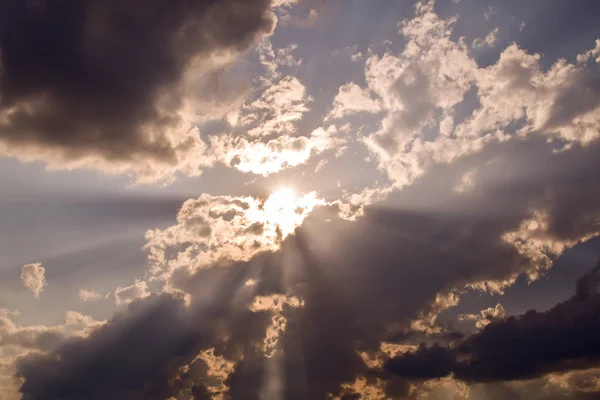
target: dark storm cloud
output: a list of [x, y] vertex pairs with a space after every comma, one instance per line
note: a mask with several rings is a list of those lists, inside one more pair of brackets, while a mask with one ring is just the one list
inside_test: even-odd
[[386, 371], [408, 378], [425, 379], [444, 377], [453, 372], [455, 378], [471, 382], [505, 381], [536, 378], [548, 373], [579, 369], [585, 369], [600, 365], [600, 342], [597, 333], [600, 328], [600, 264], [591, 272], [578, 280], [576, 293], [573, 297], [545, 312], [530, 311], [519, 317], [511, 316], [504, 320], [493, 321], [481, 331], [467, 338], [454, 348], [447, 348], [436, 345], [432, 347], [420, 347], [415, 353], [402, 355], [388, 361], [385, 366]]
[[[259, 350], [270, 315], [231, 310], [246, 310], [254, 295], [285, 294], [302, 299], [303, 306], [282, 311], [288, 325], [277, 347], [284, 352], [275, 357], [284, 399], [320, 399], [340, 392], [340, 385], [368, 375], [371, 369], [358, 352], [372, 353], [385, 360], [379, 348], [382, 340], [415, 336], [410, 334], [410, 321], [442, 306], [438, 300], [455, 289], [476, 282], [502, 281], [517, 273], [536, 267], [536, 261], [502, 238], [505, 233], [521, 229], [522, 222], [534, 216], [532, 209], [543, 209], [548, 213], [543, 238], [563, 242], [574, 241], [597, 230], [600, 196], [597, 179], [599, 142], [558, 153], [544, 139], [499, 143], [449, 166], [435, 168], [418, 182], [377, 207], [368, 207], [365, 216], [354, 222], [338, 219], [335, 207], [317, 208], [297, 231], [284, 242], [281, 252], [261, 254], [249, 262], [192, 273], [180, 269], [173, 277], [173, 285], [191, 294], [192, 304], [208, 301], [214, 306], [203, 312], [184, 311], [181, 304], [156, 313], [153, 318], [119, 317], [88, 338], [70, 343], [53, 354], [32, 358], [22, 364], [19, 375], [25, 379], [22, 390], [32, 398], [42, 398], [42, 388], [51, 388], [56, 397], [77, 398], [74, 393], [84, 393], [90, 398], [101, 398], [106, 387], [113, 391], [113, 399], [124, 393], [133, 398], [174, 392], [180, 387], [168, 387], [168, 382], [180, 382], [171, 366], [185, 365], [202, 349], [213, 347], [225, 358], [237, 364], [226, 382], [235, 398], [258, 398], [263, 382], [273, 379], [266, 359]], [[447, 341], [463, 343], [463, 349], [486, 366], [476, 370], [482, 376], [468, 376], [469, 369], [457, 369], [456, 350], [441, 344], [433, 349], [424, 346], [413, 355], [392, 361], [407, 379], [426, 379], [454, 372], [465, 380], [485, 380], [517, 357], [494, 358], [481, 350], [491, 348], [486, 335], [463, 339], [458, 335], [447, 335]], [[595, 322], [583, 318], [595, 309], [577, 306], [597, 304], [595, 295], [592, 300], [570, 300], [564, 308], [574, 313], [563, 320], [586, 328]], [[547, 352], [552, 369], [535, 369], [542, 357], [537, 352], [521, 374], [533, 375], [558, 368], [561, 354], [557, 346], [558, 355]], [[458, 194], [452, 190], [464, 172], [475, 166], [479, 167], [472, 191]], [[530, 320], [536, 334], [546, 314], [535, 313], [510, 322], [518, 327]], [[383, 386], [390, 393], [408, 393], [405, 379]], [[113, 377], [108, 365], [125, 365], [122, 378]], [[159, 300], [139, 300], [135, 303], [153, 310]], [[258, 282], [253, 293], [244, 284], [250, 277]], [[144, 383], [153, 381], [157, 392], [144, 392]], [[225, 321], [226, 331], [210, 329], [219, 325], [216, 321]], [[495, 321], [482, 332], [493, 332], [497, 325]], [[188, 381], [200, 382], [201, 370]], [[57, 376], [51, 371], [72, 371]], [[573, 327], [574, 334], [583, 332]]]
[[[219, 280], [218, 291], [211, 303], [195, 304], [188, 308], [182, 299], [167, 294], [153, 295], [145, 299], [134, 301], [123, 314], [118, 314], [109, 322], [96, 330], [88, 337], [71, 339], [56, 350], [46, 355], [30, 355], [17, 362], [17, 375], [26, 379], [21, 389], [24, 399], [163, 399], [174, 396], [187, 389], [198, 399], [208, 399], [214, 391], [207, 375], [210, 365], [200, 360], [191, 363], [200, 351], [215, 347], [215, 354], [222, 354], [234, 359], [240, 347], [245, 348], [246, 363], [253, 363], [253, 358], [248, 349], [255, 348], [261, 343], [268, 317], [268, 313], [252, 313], [243, 308], [231, 307], [232, 289], [241, 285], [239, 269], [221, 270], [208, 273]], [[236, 382], [234, 375], [229, 379]], [[180, 369], [191, 364], [189, 368]]]
[[[274, 17], [270, 11], [271, 0], [209, 0], [175, 1], [161, 0], [120, 2], [116, 1], [83, 1], [7, 0], [0, 5], [0, 150], [19, 157], [40, 158], [55, 164], [81, 161], [91, 157], [109, 166], [114, 162], [122, 169], [148, 175], [154, 172], [145, 170], [144, 160], [175, 168], [186, 154], [195, 150], [197, 139], [185, 132], [172, 133], [182, 121], [177, 113], [189, 94], [180, 86], [185, 72], [193, 63], [208, 64], [206, 56], [218, 51], [244, 51], [262, 35], [270, 33], [274, 25]], [[200, 98], [207, 95], [206, 88], [201, 88], [191, 97]]]

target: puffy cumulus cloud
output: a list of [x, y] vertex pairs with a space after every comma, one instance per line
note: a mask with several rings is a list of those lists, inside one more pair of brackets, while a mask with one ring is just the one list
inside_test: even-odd
[[566, 141], [587, 143], [599, 136], [598, 116], [600, 105], [600, 88], [598, 84], [600, 77], [596, 70], [569, 63], [563, 59], [559, 60], [547, 71], [543, 71], [540, 64], [540, 55], [527, 53], [516, 45], [512, 44], [502, 52], [497, 63], [479, 71], [477, 75], [477, 85], [481, 107], [473, 113], [472, 117], [457, 129], [456, 135], [476, 135], [490, 130], [503, 129], [512, 122], [522, 121], [524, 126], [516, 132], [521, 135], [536, 134], [546, 135], [552, 138], [559, 138]]
[[134, 299], [147, 297], [151, 294], [148, 290], [147, 283], [144, 281], [136, 279], [131, 286], [123, 287], [120, 286], [116, 288], [114, 294], [115, 300], [117, 305], [127, 304], [131, 303]]
[[193, 175], [212, 162], [193, 122], [198, 115], [219, 109], [213, 99], [220, 99], [220, 103], [239, 102], [239, 90], [219, 83], [217, 77], [242, 52], [273, 31], [276, 20], [270, 0], [241, 1], [237, 0], [216, 1], [210, 0], [176, 3], [160, 0], [130, 4], [90, 1], [65, 4], [58, 11], [46, 2], [23, 2], [14, 0], [4, 4], [0, 19], [0, 47], [2, 54], [0, 84], [0, 153], [26, 160], [41, 160], [55, 168], [93, 168], [111, 172], [134, 174], [140, 182], [170, 177], [176, 170]]
[[[561, 59], [547, 70], [542, 69], [540, 54], [530, 54], [513, 43], [504, 49], [496, 63], [484, 68], [478, 66], [463, 38], [453, 40], [451, 31], [456, 18], [442, 19], [434, 11], [434, 1], [419, 1], [415, 7], [416, 17], [399, 23], [399, 32], [407, 42], [399, 54], [388, 53], [368, 56], [365, 67], [366, 88], [362, 88], [352, 83], [343, 86], [334, 101], [330, 116], [345, 116], [360, 112], [369, 112], [381, 115], [379, 130], [362, 138], [377, 160], [380, 169], [392, 179], [396, 187], [408, 186], [437, 164], [449, 163], [478, 151], [491, 144], [512, 139], [516, 141], [533, 134], [564, 142], [567, 149], [574, 143], [588, 144], [599, 136], [600, 96], [600, 75], [594, 66], [588, 66], [587, 62], [598, 56], [597, 47], [579, 56], [576, 65]], [[486, 38], [475, 42], [475, 47], [495, 45], [498, 30], [494, 30]], [[476, 94], [475, 102], [467, 96], [471, 92]], [[475, 110], [464, 113], [474, 105]]]
[[164, 279], [171, 275], [176, 269], [183, 268], [191, 271], [214, 266], [219, 263], [227, 265], [235, 261], [247, 261], [260, 252], [277, 250], [284, 238], [292, 232], [317, 205], [325, 203], [317, 197], [315, 191], [298, 197], [290, 189], [282, 189], [265, 200], [251, 197], [216, 196], [204, 194], [198, 198], [186, 201], [178, 212], [177, 224], [164, 230], [159, 229], [148, 231], [146, 235], [147, 242], [146, 247], [149, 253], [150, 271], [153, 276]]
[[[417, 16], [411, 20], [406, 20], [399, 24], [400, 32], [408, 41], [404, 49], [398, 56], [388, 53], [380, 57], [373, 55], [367, 60], [365, 71], [368, 87], [376, 95], [382, 98], [383, 109], [386, 113], [380, 130], [366, 139], [366, 143], [378, 158], [381, 166], [400, 185], [412, 182], [429, 164], [445, 160], [450, 161], [457, 156], [471, 151], [480, 144], [453, 140], [450, 136], [454, 126], [453, 107], [462, 102], [466, 92], [472, 87], [478, 66], [468, 52], [468, 47], [462, 39], [455, 43], [450, 39], [451, 27], [455, 20], [442, 20], [433, 11], [433, 2], [417, 3]], [[426, 128], [433, 128], [439, 123], [439, 141], [425, 140], [420, 133]], [[441, 121], [436, 115], [441, 111]]]
[[442, 347], [437, 344], [431, 347], [422, 346], [415, 352], [396, 357], [388, 361], [385, 366], [386, 371], [405, 377], [421, 379], [431, 379], [446, 376], [453, 372], [455, 378], [469, 382], [511, 381], [536, 378], [550, 373], [598, 367], [600, 360], [600, 347], [594, 332], [598, 330], [600, 303], [599, 283], [600, 279], [600, 264], [593, 271], [578, 280], [576, 293], [573, 297], [543, 313], [532, 310], [521, 316], [492, 321], [479, 332], [468, 337], [453, 347]]
[[47, 284], [45, 276], [45, 269], [41, 263], [32, 263], [23, 266], [21, 272], [20, 277], [24, 285], [33, 292], [36, 298], [39, 298], [40, 293], [42, 292], [44, 288]]

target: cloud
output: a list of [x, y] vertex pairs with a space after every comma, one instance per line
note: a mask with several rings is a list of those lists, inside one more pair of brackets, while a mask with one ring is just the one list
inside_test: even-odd
[[[497, 62], [485, 68], [478, 66], [463, 38], [454, 40], [452, 36], [455, 18], [442, 19], [434, 11], [434, 1], [421, 1], [415, 5], [415, 18], [402, 21], [397, 27], [407, 43], [399, 54], [370, 55], [366, 61], [365, 74], [367, 87], [363, 88], [352, 83], [341, 86], [330, 115], [350, 115], [355, 112], [369, 112], [380, 116], [379, 130], [362, 139], [376, 159], [379, 167], [399, 188], [412, 184], [428, 170], [438, 164], [446, 164], [478, 151], [491, 144], [508, 140], [521, 140], [528, 136], [540, 136], [563, 143], [566, 148], [574, 143], [588, 144], [600, 135], [599, 117], [600, 113], [600, 75], [595, 67], [585, 64], [597, 56], [596, 48], [578, 56], [578, 64], [572, 64], [563, 59], [559, 60], [547, 70], [542, 69], [540, 54], [530, 54], [514, 43], [503, 49]], [[475, 41], [475, 47], [495, 45], [498, 30], [494, 30], [484, 39]], [[379, 109], [367, 101], [380, 98]], [[341, 101], [349, 95], [356, 101]], [[468, 98], [471, 91], [475, 94], [476, 100]]]
[[600, 63], [600, 39], [598, 39], [597, 41], [596, 39], [596, 44], [595, 48], [590, 50], [585, 53], [581, 54], [577, 56], [577, 62], [579, 63], [583, 63], [587, 62], [595, 57], [595, 61], [596, 63]]
[[[148, 232], [149, 276], [166, 280], [171, 293], [139, 299], [86, 339], [77, 339], [52, 353], [24, 360], [18, 372], [24, 380], [23, 391], [33, 397], [47, 390], [47, 398], [117, 398], [125, 392], [129, 397], [172, 396], [189, 392], [257, 397], [269, 387], [280, 387], [282, 398], [322, 398], [361, 391], [365, 393], [404, 393], [414, 386], [414, 393], [443, 392], [465, 388], [448, 377], [436, 382], [389, 376], [376, 367], [406, 351], [417, 351], [419, 341], [438, 342], [442, 359], [444, 350], [455, 351], [447, 343], [465, 343], [469, 339], [447, 330], [436, 318], [440, 311], [456, 304], [464, 293], [475, 291], [500, 292], [521, 275], [533, 279], [547, 271], [545, 258], [552, 260], [569, 247], [599, 232], [599, 194], [597, 181], [599, 141], [573, 145], [569, 151], [554, 152], [555, 146], [538, 136], [492, 144], [449, 165], [434, 166], [410, 186], [364, 208], [364, 214], [352, 221], [339, 218], [340, 207], [333, 203], [307, 209], [291, 202], [282, 212], [292, 218], [295, 234], [277, 234], [281, 214], [265, 206], [266, 198], [202, 195], [183, 204], [174, 226]], [[225, 381], [197, 357], [210, 350], [229, 373]], [[477, 184], [464, 194], [453, 191], [465, 173], [477, 166]], [[518, 244], [538, 240], [548, 244], [525, 251]], [[412, 323], [422, 317], [425, 329], [416, 330]], [[515, 317], [495, 320], [480, 332]], [[270, 306], [250, 309], [259, 299]], [[299, 307], [283, 305], [295, 298]], [[523, 239], [506, 240], [512, 232]], [[73, 382], [85, 382], [76, 388]]]
[[[599, 234], [598, 140], [570, 139], [560, 133], [523, 131], [520, 137], [502, 130], [527, 112], [502, 100], [514, 90], [526, 97], [550, 76], [539, 68], [539, 58], [516, 47], [504, 51], [499, 62], [484, 70], [476, 66], [465, 43], [451, 40], [451, 21], [442, 21], [433, 12], [433, 3], [418, 3], [416, 19], [399, 24], [409, 44], [401, 54], [370, 55], [367, 65], [367, 88], [359, 91], [381, 101], [383, 120], [379, 130], [366, 141], [381, 166], [403, 191], [377, 187], [328, 205], [312, 193], [284, 202], [252, 197], [202, 195], [183, 204], [172, 227], [148, 231], [149, 280], [162, 280], [168, 292], [140, 298], [85, 338], [75, 338], [45, 354], [29, 355], [16, 365], [25, 398], [126, 398], [213, 397], [318, 399], [330, 396], [411, 398], [430, 393], [444, 399], [456, 393], [497, 390], [501, 398], [515, 398], [519, 390], [502, 379], [536, 378], [535, 386], [551, 381], [592, 392], [595, 387], [585, 368], [598, 366], [598, 359], [585, 364], [577, 354], [564, 364], [559, 357], [580, 346], [596, 345], [584, 332], [596, 323], [594, 300], [571, 300], [546, 312], [506, 317], [501, 306], [485, 310], [477, 317], [482, 331], [466, 337], [439, 323], [438, 313], [458, 304], [463, 294], [475, 291], [501, 293], [520, 276], [537, 280], [566, 249]], [[297, 133], [277, 137], [244, 135], [239, 157], [227, 162], [263, 173], [289, 164], [269, 155], [306, 147], [311, 138]], [[474, 114], [461, 121], [454, 111], [473, 87], [482, 88]], [[252, 123], [275, 130], [281, 121], [272, 98]], [[270, 83], [283, 79], [282, 68], [295, 68], [285, 60], [266, 75]], [[563, 107], [557, 127], [581, 113], [578, 105], [574, 115]], [[520, 329], [549, 341], [517, 340]], [[439, 136], [423, 139], [423, 130], [440, 124]], [[320, 129], [315, 136], [326, 143], [337, 132]], [[560, 151], [547, 137], [571, 142], [568, 150]], [[572, 332], [583, 340], [571, 347], [565, 332]], [[278, 110], [293, 110], [295, 93]], [[579, 67], [555, 70], [565, 79]], [[551, 98], [556, 87], [549, 84], [543, 91]], [[505, 364], [514, 377], [501, 376]], [[315, 152], [302, 152], [301, 164]], [[540, 349], [550, 345], [557, 351], [542, 353]], [[499, 92], [486, 80], [495, 77]], [[530, 356], [522, 365], [515, 365], [524, 354]], [[572, 361], [581, 374], [569, 370]], [[430, 345], [416, 345], [421, 339]]]
[[192, 272], [199, 269], [210, 268], [219, 265], [227, 266], [236, 261], [247, 261], [261, 252], [278, 250], [282, 240], [296, 228], [316, 206], [325, 203], [317, 197], [316, 191], [294, 198], [293, 194], [279, 199], [274, 195], [265, 200], [251, 197], [215, 196], [204, 194], [197, 199], [190, 199], [183, 204], [177, 216], [177, 224], [163, 230], [158, 229], [148, 231], [146, 248], [149, 254], [149, 266], [152, 276], [167, 280], [176, 269], [184, 269]]
[[134, 300], [140, 298], [148, 297], [150, 294], [147, 287], [147, 283], [144, 281], [136, 279], [134, 283], [131, 286], [123, 287], [120, 286], [115, 289], [114, 297], [117, 305], [128, 304]]
[[97, 321], [86, 315], [73, 311], [68, 311], [65, 315], [64, 324], [51, 326], [39, 325], [23, 326], [19, 321], [20, 313], [0, 308], [0, 386], [2, 390], [2, 399], [10, 400], [20, 398], [17, 392], [22, 382], [14, 379], [15, 369], [15, 364], [17, 360], [30, 354], [44, 354], [55, 349], [69, 337], [85, 337], [91, 331], [104, 323]]
[[296, 59], [293, 54], [298, 45], [291, 44], [284, 48], [274, 49], [270, 41], [265, 40], [256, 48], [261, 63], [266, 70], [265, 75], [256, 80], [260, 83], [232, 120], [223, 134], [210, 136], [210, 146], [216, 160], [241, 171], [265, 176], [279, 172], [284, 169], [298, 166], [305, 163], [312, 157], [334, 148], [344, 142], [337, 127], [331, 126], [326, 129], [318, 128], [309, 133], [298, 131], [297, 125], [309, 110], [309, 106], [313, 99], [306, 92], [306, 87], [298, 78], [284, 73], [286, 69], [295, 68], [302, 64], [302, 59]]
[[40, 293], [42, 292], [44, 288], [47, 284], [45, 276], [45, 269], [41, 263], [34, 263], [25, 265], [22, 269], [20, 277], [24, 285], [33, 292], [36, 298], [39, 298]]
[[334, 99], [333, 103], [333, 107], [326, 119], [340, 119], [352, 114], [361, 112], [376, 113], [381, 111], [381, 105], [378, 100], [372, 98], [372, 96], [368, 90], [361, 89], [359, 86], [353, 83], [349, 83], [339, 88], [338, 93]]
[[80, 288], [78, 294], [79, 292], [79, 298], [84, 302], [97, 300], [105, 297], [101, 294], [91, 289], [84, 288]]
[[303, 302], [295, 297], [288, 297], [279, 294], [267, 296], [259, 296], [255, 297], [254, 302], [250, 305], [249, 309], [254, 312], [268, 311], [272, 312], [272, 318], [271, 325], [266, 329], [263, 350], [266, 358], [272, 358], [278, 347], [280, 337], [285, 334], [287, 324], [287, 320], [283, 312], [285, 308], [290, 307], [296, 308], [303, 306]]
[[487, 325], [491, 322], [496, 319], [501, 319], [505, 317], [505, 311], [502, 305], [499, 302], [495, 307], [491, 307], [480, 311], [480, 315], [474, 314], [463, 314], [459, 315], [459, 320], [468, 320], [475, 321], [475, 326], [478, 328], [482, 328]]
[[[40, 399], [165, 398], [181, 396], [208, 399], [235, 385], [235, 375], [240, 369], [238, 349], [243, 345], [258, 346], [262, 343], [261, 333], [266, 329], [269, 312], [250, 312], [246, 301], [236, 307], [227, 301], [232, 295], [232, 289], [240, 283], [234, 274], [225, 274], [219, 284], [219, 300], [212, 303], [198, 303], [187, 306], [182, 298], [165, 294], [138, 299], [129, 304], [125, 313], [116, 315], [109, 321], [95, 330], [86, 338], [75, 338], [66, 342], [49, 354], [31, 354], [18, 360], [16, 376], [25, 379], [20, 389], [24, 397]], [[254, 363], [262, 359], [260, 354], [253, 356], [247, 352], [244, 363]]]
[[338, 137], [339, 130], [335, 126], [331, 126], [326, 129], [318, 128], [308, 136], [298, 136], [282, 135], [264, 142], [250, 140], [233, 136], [222, 136], [212, 142], [217, 155], [229, 165], [243, 172], [249, 172], [265, 176], [276, 173], [285, 168], [295, 167], [305, 163], [312, 157], [325, 151], [334, 148], [344, 140]]
[[477, 38], [473, 40], [472, 47], [476, 49], [477, 49], [485, 47], [495, 47], [495, 46], [497, 39], [497, 35], [499, 31], [499, 28], [495, 28], [495, 29], [486, 35], [484, 39]]
[[217, 1], [209, 0], [173, 4], [162, 0], [126, 6], [118, 3], [87, 1], [65, 5], [59, 12], [45, 3], [25, 3], [11, 0], [0, 17], [2, 61], [0, 116], [0, 153], [26, 160], [41, 160], [54, 168], [93, 168], [115, 173], [132, 173], [141, 181], [170, 177], [175, 170], [196, 175], [200, 168], [210, 163], [205, 152], [206, 148], [187, 110], [193, 108], [195, 114], [208, 113], [202, 106], [223, 95], [207, 89], [218, 87], [215, 77], [241, 53], [273, 31], [276, 20], [269, 0], [240, 1], [236, 0]]
[[598, 330], [600, 322], [597, 317], [600, 307], [600, 264], [593, 271], [578, 280], [576, 293], [573, 297], [545, 312], [529, 311], [521, 316], [495, 320], [485, 326], [483, 330], [468, 337], [453, 347], [442, 347], [437, 344], [431, 347], [422, 346], [415, 352], [395, 357], [386, 363], [385, 368], [388, 372], [414, 379], [432, 379], [446, 376], [453, 372], [456, 379], [472, 382], [506, 381], [537, 378], [548, 373], [590, 368], [598, 365], [600, 358], [600, 348], [594, 332]]

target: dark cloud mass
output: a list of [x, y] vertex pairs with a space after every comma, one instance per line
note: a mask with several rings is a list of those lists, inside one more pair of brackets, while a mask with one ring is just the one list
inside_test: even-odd
[[429, 347], [422, 346], [414, 353], [406, 354], [389, 360], [385, 366], [386, 371], [408, 378], [425, 379], [440, 378], [448, 375], [452, 372], [456, 378], [470, 382], [483, 382], [506, 381], [537, 378], [548, 373], [588, 368], [597, 366], [600, 360], [600, 342], [597, 333], [600, 328], [600, 263], [593, 271], [578, 280], [576, 293], [573, 297], [545, 312], [529, 311], [523, 315], [516, 317], [512, 316], [502, 320], [493, 321], [481, 331], [467, 338], [454, 347], [447, 348], [436, 345]]
[[198, 132], [191, 133], [178, 113], [186, 101], [193, 101], [207, 95], [205, 87], [191, 94], [182, 85], [185, 73], [194, 65], [205, 73], [211, 70], [209, 56], [216, 52], [237, 52], [245, 50], [260, 37], [273, 31], [274, 21], [270, 0], [218, 0], [168, 1], [161, 0], [124, 2], [112, 1], [82, 1], [8, 0], [0, 3], [0, 151], [27, 159], [42, 159], [56, 165], [69, 163], [137, 173], [150, 179], [162, 168], [177, 168], [189, 153], [200, 156]]
[[[259, 346], [266, 326], [268, 313], [252, 313], [243, 307], [232, 305], [230, 301], [233, 296], [232, 289], [240, 285], [240, 272], [224, 274], [214, 271], [208, 275], [218, 275], [221, 282], [217, 285], [219, 292], [210, 304], [195, 304], [187, 308], [183, 299], [166, 294], [150, 296], [146, 299], [133, 301], [125, 313], [114, 316], [110, 322], [94, 331], [89, 337], [72, 339], [48, 355], [30, 355], [17, 362], [17, 376], [25, 378], [25, 382], [21, 388], [23, 399], [62, 399], [66, 400], [87, 399], [163, 399], [184, 394], [196, 399], [210, 399], [212, 395], [218, 393], [215, 382], [211, 381], [207, 361], [195, 359], [203, 351], [213, 347], [216, 354], [224, 354], [235, 361], [240, 346], [247, 346], [245, 350], [246, 364], [254, 362], [249, 349]], [[234, 375], [229, 379], [236, 382]]]

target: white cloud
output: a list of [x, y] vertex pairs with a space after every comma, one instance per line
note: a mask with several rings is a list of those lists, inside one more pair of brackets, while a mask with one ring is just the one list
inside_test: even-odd
[[[393, 181], [396, 189], [410, 184], [436, 164], [449, 163], [463, 156], [480, 150], [490, 143], [508, 140], [516, 140], [527, 135], [541, 135], [565, 141], [568, 148], [570, 142], [588, 143], [600, 136], [600, 73], [582, 64], [600, 54], [600, 40], [595, 48], [579, 56], [577, 65], [560, 59], [547, 72], [542, 69], [539, 54], [529, 54], [514, 43], [503, 50], [497, 62], [485, 68], [479, 68], [463, 39], [452, 40], [451, 35], [455, 18], [441, 19], [433, 12], [433, 1], [421, 1], [415, 6], [416, 16], [399, 24], [400, 34], [406, 38], [406, 45], [400, 54], [371, 55], [366, 61], [365, 72], [367, 87], [362, 88], [355, 84], [344, 85], [336, 97], [331, 116], [342, 117], [358, 110], [382, 115], [378, 131], [362, 139], [378, 163], [378, 167]], [[455, 113], [456, 107], [465, 101], [466, 92], [477, 88], [479, 107], [457, 125]], [[495, 45], [498, 28], [475, 45]], [[434, 137], [426, 137], [423, 133], [434, 130]], [[505, 131], [510, 126], [517, 126], [517, 132]]]
[[20, 276], [25, 286], [33, 292], [36, 298], [39, 298], [40, 293], [42, 292], [44, 288], [47, 284], [45, 276], [45, 269], [41, 263], [33, 263], [25, 265], [22, 269]]
[[339, 88], [338, 93], [334, 99], [333, 103], [333, 107], [326, 119], [340, 119], [359, 112], [376, 113], [382, 110], [380, 102], [372, 97], [372, 95], [368, 89], [362, 89], [357, 85], [353, 83], [349, 83]]
[[309, 109], [307, 103], [311, 100], [306, 94], [304, 85], [295, 77], [287, 76], [270, 85], [261, 95], [258, 99], [243, 107], [243, 115], [240, 120], [240, 124], [247, 128], [249, 136], [265, 136], [288, 133], [294, 133], [296, 130], [294, 123], [300, 120]]

